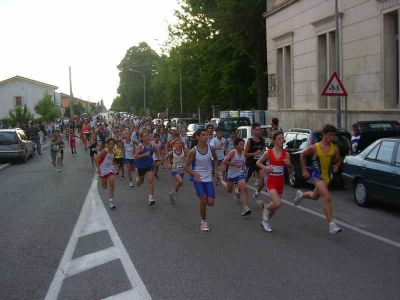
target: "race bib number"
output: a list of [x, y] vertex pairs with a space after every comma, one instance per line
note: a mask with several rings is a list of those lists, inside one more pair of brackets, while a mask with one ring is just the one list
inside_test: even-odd
[[54, 151], [58, 151], [60, 148], [60, 146], [58, 145], [52, 145], [52, 148], [50, 148]]
[[89, 131], [84, 131], [84, 134], [89, 134]]
[[96, 152], [97, 150], [97, 148], [91, 148], [92, 153], [93, 152]]
[[176, 166], [176, 167], [178, 170], [182, 170], [184, 166], [182, 163], [178, 163]]
[[262, 153], [258, 155], [253, 156], [255, 157], [253, 158], [257, 160], [260, 159], [262, 157], [263, 153]]
[[283, 175], [283, 170], [284, 170], [283, 166], [271, 166], [272, 168], [272, 172], [269, 174], [273, 176], [278, 176]]

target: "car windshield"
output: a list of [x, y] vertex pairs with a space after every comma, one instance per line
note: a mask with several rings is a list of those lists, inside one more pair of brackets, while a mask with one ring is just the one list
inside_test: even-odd
[[224, 130], [231, 130], [236, 129], [241, 126], [251, 126], [251, 124], [249, 120], [247, 119], [229, 119], [225, 120], [221, 120], [218, 126]]
[[16, 136], [14, 132], [0, 132], [0, 144], [5, 145], [14, 144], [12, 143], [17, 143]]

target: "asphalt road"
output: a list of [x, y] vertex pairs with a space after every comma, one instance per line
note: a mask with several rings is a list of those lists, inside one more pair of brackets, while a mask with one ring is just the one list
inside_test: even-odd
[[[400, 293], [398, 279], [400, 272], [400, 208], [380, 203], [368, 209], [357, 207], [350, 192], [338, 187], [333, 190], [334, 217], [343, 225], [343, 232], [335, 235], [329, 234], [326, 220], [321, 218], [322, 202], [302, 201], [303, 210], [285, 203], [271, 222], [274, 233], [265, 233], [260, 226], [261, 209], [252, 198], [250, 204], [253, 214], [246, 218], [240, 217], [240, 206], [220, 187], [216, 187], [216, 205], [208, 209], [208, 220], [212, 231], [205, 233], [199, 231], [199, 207], [194, 190], [187, 178], [176, 205], [171, 204], [167, 195], [174, 181], [166, 170], [161, 170], [160, 179], [156, 180], [155, 207], [147, 207], [146, 186], [130, 188], [127, 180], [117, 179], [115, 201], [117, 208], [114, 212], [107, 209], [107, 192], [101, 189], [91, 166], [88, 153], [79, 144], [77, 157], [66, 151], [65, 166], [60, 174], [51, 167], [48, 149], [25, 164], [16, 164], [0, 173], [0, 224], [2, 229], [0, 235], [0, 299], [50, 299], [174, 299], [396, 299]], [[283, 198], [291, 202], [296, 191], [287, 185]]]

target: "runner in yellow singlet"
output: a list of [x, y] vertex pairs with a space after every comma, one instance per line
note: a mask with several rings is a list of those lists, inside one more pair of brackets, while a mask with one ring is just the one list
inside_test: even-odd
[[[341, 165], [341, 161], [339, 149], [332, 143], [337, 131], [337, 129], [332, 125], [325, 125], [322, 131], [323, 137], [322, 141], [313, 145], [309, 146], [306, 150], [302, 152], [300, 160], [302, 167], [302, 174], [305, 179], [310, 178], [315, 187], [314, 191], [302, 193], [299, 189], [297, 192], [294, 201], [295, 206], [299, 205], [300, 201], [305, 198], [317, 201], [321, 196], [324, 202], [323, 204], [324, 212], [329, 223], [329, 229], [330, 233], [337, 233], [341, 231], [341, 227], [340, 229], [333, 220], [331, 202], [331, 196], [328, 187], [331, 180], [330, 175], [330, 171], [332, 164], [332, 159], [335, 158], [335, 163], [332, 168], [333, 173], [337, 173]], [[312, 165], [312, 171], [311, 176], [306, 168], [306, 157], [311, 155], [313, 160]]]

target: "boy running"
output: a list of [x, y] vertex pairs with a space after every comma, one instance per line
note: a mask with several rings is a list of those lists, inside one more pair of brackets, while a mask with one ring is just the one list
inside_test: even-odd
[[129, 130], [128, 129], [125, 133], [125, 140], [123, 141], [124, 157], [124, 164], [127, 165], [127, 170], [129, 181], [129, 186], [132, 187], [134, 186], [132, 179], [132, 172], [135, 172], [135, 150], [136, 146], [131, 138], [131, 134]]
[[[211, 140], [210, 145], [212, 150], [216, 153], [218, 160], [214, 160], [213, 162], [213, 166], [215, 171], [216, 177], [216, 185], [219, 186], [220, 184], [219, 172], [218, 167], [221, 166], [221, 169], [225, 169], [222, 167], [222, 163], [224, 160], [225, 156], [224, 154], [226, 142], [227, 142], [225, 138], [223, 138], [223, 132], [221, 128], [217, 128], [217, 136]], [[224, 177], [224, 174], [222, 174], [222, 177]]]
[[[302, 199], [306, 198], [316, 201], [322, 196], [324, 202], [323, 204], [324, 212], [329, 223], [329, 229], [330, 233], [336, 233], [341, 232], [342, 229], [338, 227], [333, 220], [331, 202], [331, 196], [328, 187], [331, 181], [330, 170], [332, 164], [332, 160], [336, 159], [332, 169], [333, 173], [337, 173], [341, 165], [341, 161], [339, 149], [333, 144], [333, 140], [336, 134], [337, 130], [333, 125], [325, 125], [322, 131], [323, 137], [322, 141], [310, 146], [302, 152], [300, 158], [302, 169], [302, 174], [305, 179], [310, 178], [315, 187], [314, 191], [302, 193], [299, 189], [294, 200], [294, 205], [298, 206]], [[312, 170], [311, 177], [306, 167], [306, 156], [312, 156]]]

